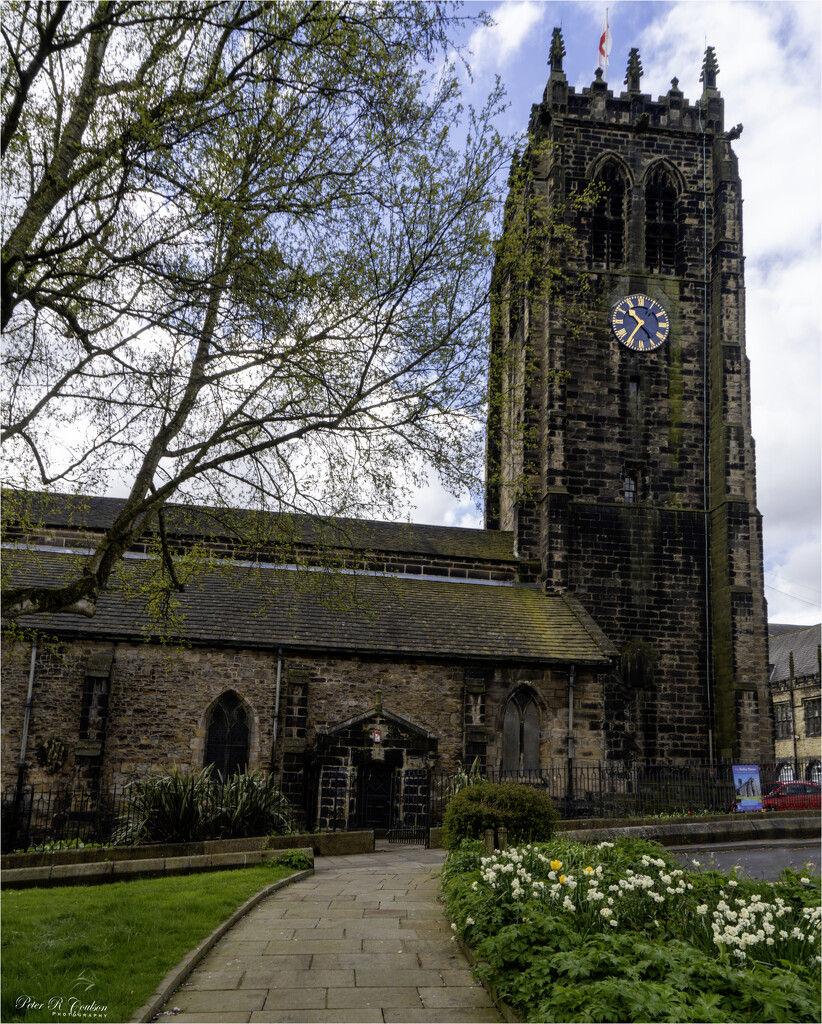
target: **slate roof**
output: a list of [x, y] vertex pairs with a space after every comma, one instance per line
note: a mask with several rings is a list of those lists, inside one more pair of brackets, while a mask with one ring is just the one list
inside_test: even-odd
[[[182, 625], [177, 636], [192, 644], [262, 648], [286, 647], [290, 649], [520, 663], [558, 663], [605, 668], [617, 652], [578, 602], [565, 595], [547, 595], [533, 586], [358, 573], [298, 571], [272, 567], [260, 568], [224, 561], [207, 570], [178, 597]], [[146, 638], [158, 634], [137, 595], [158, 563], [129, 557], [123, 561], [123, 575], [101, 599], [93, 619], [77, 615], [27, 616], [19, 622], [61, 635], [115, 639]], [[16, 582], [58, 582], [78, 561], [71, 556], [54, 552], [5, 551], [5, 560]]]
[[795, 678], [819, 674], [818, 650], [822, 637], [822, 623], [808, 627], [795, 626], [791, 631], [769, 635], [769, 662], [773, 666], [770, 678], [772, 683], [790, 679], [790, 653], [794, 655], [794, 674]]
[[[326, 518], [303, 515], [281, 515], [256, 511], [170, 504], [165, 507], [168, 533], [210, 539], [231, 537], [236, 533], [282, 540], [290, 539], [292, 528], [294, 541], [305, 545], [494, 561], [514, 563], [513, 532], [341, 518]], [[109, 529], [124, 504], [124, 499], [104, 497], [43, 494], [25, 492], [25, 499], [30, 520], [45, 527], [84, 529], [97, 532]]]

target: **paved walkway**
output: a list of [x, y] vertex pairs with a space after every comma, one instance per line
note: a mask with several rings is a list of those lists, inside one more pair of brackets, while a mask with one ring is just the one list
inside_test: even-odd
[[164, 1008], [164, 1014], [178, 1007], [180, 1012], [158, 1019], [179, 1022], [303, 1022], [362, 1022], [427, 1022], [433, 1024], [452, 1022], [498, 1022], [502, 1020], [484, 989], [473, 981], [468, 963], [455, 942], [437, 896], [444, 851], [400, 847], [365, 855], [316, 858], [314, 875], [287, 887], [264, 900], [224, 936]]

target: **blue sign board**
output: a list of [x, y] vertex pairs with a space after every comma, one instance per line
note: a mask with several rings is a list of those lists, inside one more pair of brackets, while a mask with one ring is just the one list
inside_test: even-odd
[[763, 811], [762, 796], [758, 765], [734, 765], [732, 769], [735, 793], [735, 805], [737, 811]]

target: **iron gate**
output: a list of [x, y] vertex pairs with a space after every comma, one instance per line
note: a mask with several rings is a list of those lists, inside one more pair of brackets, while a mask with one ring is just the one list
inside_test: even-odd
[[407, 770], [393, 773], [394, 791], [392, 802], [392, 821], [388, 833], [389, 844], [416, 845], [428, 846], [428, 832], [430, 821], [430, 776], [428, 770]]

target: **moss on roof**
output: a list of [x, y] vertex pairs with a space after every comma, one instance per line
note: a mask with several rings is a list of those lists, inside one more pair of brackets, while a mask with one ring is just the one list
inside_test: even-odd
[[[251, 567], [226, 562], [208, 567], [187, 585], [185, 593], [175, 596], [180, 623], [175, 636], [191, 644], [262, 648], [283, 646], [291, 649], [514, 662], [569, 663], [605, 668], [617, 652], [577, 601], [562, 595], [546, 595], [535, 587], [451, 581], [427, 577], [405, 577]], [[154, 561], [129, 558], [123, 562], [124, 574], [101, 599], [94, 619], [74, 615], [28, 616], [20, 622], [64, 635], [106, 638], [138, 638], [160, 633], [143, 606], [151, 574], [158, 568]], [[58, 582], [76, 564], [71, 556], [50, 552], [18, 552], [7, 552], [16, 582]]]

